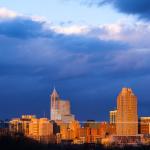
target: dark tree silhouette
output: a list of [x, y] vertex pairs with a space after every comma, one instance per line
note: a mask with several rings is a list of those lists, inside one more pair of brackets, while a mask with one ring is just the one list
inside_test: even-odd
[[101, 145], [93, 144], [84, 144], [80, 145], [64, 144], [43, 144], [38, 142], [19, 134], [20, 135], [10, 136], [4, 136], [0, 137], [0, 150], [150, 150], [150, 146], [143, 145], [137, 146], [127, 146], [121, 147], [115, 146], [107, 147], [107, 148]]

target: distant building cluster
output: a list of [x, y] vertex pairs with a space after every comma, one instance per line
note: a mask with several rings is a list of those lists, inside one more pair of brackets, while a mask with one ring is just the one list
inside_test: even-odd
[[0, 121], [0, 135], [10, 134], [13, 136], [17, 134], [22, 134], [28, 137], [43, 143], [70, 143], [75, 144], [92, 143], [109, 145], [110, 144], [139, 144], [143, 143], [146, 144], [150, 143], [150, 117], [138, 117], [137, 102], [137, 98], [133, 92], [130, 88], [122, 88], [122, 90], [119, 94], [117, 98], [117, 104], [116, 109], [109, 112], [109, 116], [110, 120], [109, 122], [97, 122], [93, 120], [88, 120], [85, 122], [79, 122], [71, 112], [70, 101], [66, 100], [62, 100], [56, 90], [54, 89], [50, 97], [50, 119], [46, 118], [38, 118], [34, 115], [24, 115], [20, 118], [14, 118], [9, 121]]

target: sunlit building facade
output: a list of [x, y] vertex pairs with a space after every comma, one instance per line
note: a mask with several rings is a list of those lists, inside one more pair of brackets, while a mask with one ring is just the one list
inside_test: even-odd
[[57, 89], [54, 89], [50, 97], [51, 99], [51, 104], [50, 109], [51, 107], [50, 112], [51, 120], [58, 121], [56, 120], [60, 120], [66, 123], [70, 122], [74, 120], [74, 115], [71, 114], [70, 107], [70, 102], [66, 100], [61, 100], [56, 90]]
[[22, 117], [20, 118], [13, 118], [9, 123], [9, 131], [12, 133], [21, 133], [25, 135], [26, 136], [30, 135], [29, 134], [29, 124], [32, 119], [36, 118], [36, 116], [34, 115], [22, 115]]
[[53, 124], [46, 118], [39, 118], [41, 119], [34, 118], [36, 119], [32, 119], [29, 125], [29, 135], [28, 135], [29, 137], [44, 143], [48, 143], [52, 142], [53, 136]]
[[110, 123], [111, 123], [115, 124], [116, 122], [117, 110], [114, 110], [109, 112], [110, 119]]
[[73, 144], [74, 142], [79, 136], [80, 123], [78, 121], [74, 120], [73, 122], [67, 123], [63, 123], [63, 122], [59, 125], [60, 127], [60, 135], [61, 141], [64, 141], [71, 140]]
[[97, 122], [90, 120], [89, 122], [89, 120], [80, 128], [79, 133], [78, 143], [82, 144], [83, 143], [97, 143], [97, 144], [102, 142], [102, 139], [104, 139], [110, 136], [111, 135], [117, 134], [116, 133], [116, 128], [114, 124], [112, 124], [105, 122]]
[[24, 115], [20, 118], [16, 118], [12, 119], [9, 123], [9, 130], [12, 135], [16, 134], [17, 133], [21, 133], [28, 137], [29, 137], [40, 142], [47, 143], [51, 143], [55, 141], [53, 134], [53, 123], [48, 120], [50, 119], [46, 118], [36, 118], [36, 116], [34, 115]]
[[140, 117], [139, 122], [139, 133], [142, 134], [146, 135], [150, 135], [150, 117]]
[[[9, 123], [9, 131], [12, 133], [22, 133], [26, 136], [33, 139], [43, 143], [62, 143], [69, 142], [75, 144], [92, 143], [103, 144], [116, 143], [123, 144], [138, 143], [142, 141], [141, 139], [146, 139], [145, 143], [150, 141], [149, 137], [150, 133], [150, 117], [141, 117], [139, 120], [139, 135], [138, 132], [138, 125], [137, 102], [137, 98], [133, 92], [130, 88], [123, 88], [119, 94], [117, 98], [117, 109], [109, 112], [109, 116], [110, 120], [109, 122], [98, 122], [94, 120], [88, 120], [85, 122], [80, 122], [74, 119], [76, 118], [71, 113], [70, 106], [70, 102], [66, 100], [62, 100], [55, 89], [53, 91], [50, 98], [51, 102], [50, 108], [51, 117], [50, 115], [51, 121], [47, 118], [38, 118], [34, 115], [24, 115], [20, 118], [16, 118], [12, 119]], [[0, 130], [0, 134], [6, 132]]]
[[18, 133], [22, 132], [22, 126], [20, 118], [13, 118], [9, 123], [9, 131], [12, 133]]
[[116, 130], [118, 136], [134, 136], [138, 134], [138, 122], [137, 105], [137, 98], [134, 94], [132, 90], [129, 88], [123, 88], [119, 95], [118, 94], [117, 103], [117, 107]]

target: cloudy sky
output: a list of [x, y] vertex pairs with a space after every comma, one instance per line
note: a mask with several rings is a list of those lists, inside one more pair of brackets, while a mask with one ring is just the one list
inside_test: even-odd
[[150, 0], [57, 0], [1, 0], [0, 3], [0, 118], [6, 118], [17, 117], [23, 114], [35, 114], [39, 117], [43, 117], [44, 113], [49, 118], [49, 96], [54, 86], [55, 86], [58, 92], [63, 99], [69, 99], [71, 102], [72, 113], [75, 114], [78, 120], [82, 120], [93, 119], [102, 121], [109, 119], [109, 111], [116, 107], [116, 98], [122, 87], [131, 87], [138, 98], [139, 116], [148, 116], [150, 103], [150, 55]]

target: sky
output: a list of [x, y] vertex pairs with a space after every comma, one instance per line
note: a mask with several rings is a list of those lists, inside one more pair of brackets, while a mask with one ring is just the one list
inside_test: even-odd
[[133, 91], [138, 98], [138, 110], [139, 116], [149, 116], [150, 94], [150, 45], [149, 41], [150, 35], [150, 1], [148, 0], [86, 0], [26, 0], [1, 0], [0, 3], [0, 118], [5, 119], [15, 117], [19, 117], [23, 114], [34, 114], [40, 117], [44, 116], [49, 117], [50, 95], [54, 86], [62, 99], [70, 100], [72, 113], [75, 114], [76, 118], [81, 121], [92, 119], [100, 121], [109, 120], [109, 111], [115, 109], [117, 96], [123, 87], [128, 87], [133, 89]]
[[[43, 17], [56, 24], [60, 24], [64, 23], [73, 22], [77, 24], [88, 24], [92, 25], [109, 22], [112, 22], [121, 17], [122, 15], [117, 13], [112, 9], [110, 9], [110, 6], [104, 6], [100, 9], [97, 7], [89, 7], [91, 6], [85, 7], [85, 6], [83, 2], [78, 0], [77, 1], [69, 0], [43, 0], [45, 1], [39, 0], [30, 0], [32, 1], [26, 0], [21, 0], [23, 1], [17, 0], [7, 0], [2, 0], [1, 4], [0, 6], [8, 8], [28, 16], [34, 15], [32, 16], [38, 16]], [[112, 18], [110, 17], [109, 17], [112, 13], [114, 14]], [[97, 16], [95, 15], [99, 14], [99, 17], [94, 17], [92, 16]], [[105, 17], [103, 17], [103, 14], [105, 14]]]

